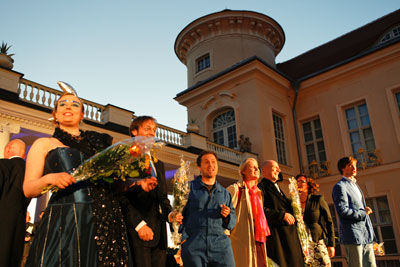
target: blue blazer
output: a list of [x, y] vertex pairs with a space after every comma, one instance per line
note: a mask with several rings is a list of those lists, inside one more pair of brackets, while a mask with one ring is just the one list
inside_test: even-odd
[[363, 193], [356, 183], [356, 185], [360, 191], [363, 199], [357, 198], [357, 193], [350, 180], [344, 177], [333, 187], [332, 195], [340, 223], [339, 232], [340, 243], [345, 244], [353, 244], [357, 245], [364, 244], [369, 244], [373, 242], [374, 237], [374, 233], [370, 217], [366, 215], [365, 207], [366, 205]]

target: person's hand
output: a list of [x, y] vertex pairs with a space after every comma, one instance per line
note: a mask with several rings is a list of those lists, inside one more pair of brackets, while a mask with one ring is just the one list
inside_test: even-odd
[[287, 224], [292, 225], [295, 223], [295, 218], [289, 213], [285, 213], [284, 218], [284, 220]]
[[170, 212], [168, 216], [168, 220], [170, 223], [174, 221], [174, 220], [180, 224], [182, 224], [183, 219], [183, 215], [179, 212]]
[[70, 185], [77, 182], [76, 181], [75, 178], [69, 174], [65, 172], [60, 172], [62, 173], [53, 173], [49, 174], [50, 184], [54, 185], [61, 189], [64, 189]]
[[24, 240], [26, 241], [24, 242], [29, 242], [31, 240], [31, 236], [25, 236]]
[[143, 225], [138, 231], [139, 238], [144, 241], [148, 241], [153, 240], [153, 236], [154, 236], [152, 229], [146, 225]]
[[370, 207], [366, 206], [365, 209], [367, 215], [369, 215], [373, 213], [372, 209]]
[[158, 182], [157, 183], [157, 178], [153, 177], [149, 177], [138, 181], [130, 186], [131, 187], [135, 185], [137, 185], [141, 186], [144, 191], [147, 192], [151, 191], [152, 190], [157, 186]]
[[331, 258], [335, 256], [335, 248], [333, 247], [327, 247], [329, 257]]
[[222, 204], [221, 207], [221, 214], [223, 218], [227, 218], [227, 217], [230, 213], [230, 208], [224, 204]]

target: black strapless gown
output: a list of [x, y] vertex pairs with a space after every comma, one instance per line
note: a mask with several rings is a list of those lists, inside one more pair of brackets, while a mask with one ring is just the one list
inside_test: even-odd
[[[122, 218], [105, 219], [101, 216], [108, 216], [119, 207], [111, 205], [115, 201], [106, 189], [100, 190], [87, 181], [74, 184], [63, 190], [53, 193], [34, 237], [27, 261], [26, 266], [57, 266], [86, 267], [107, 265], [114, 266], [128, 266], [127, 257], [123, 258], [113, 254], [113, 250], [117, 253], [123, 250], [128, 256], [128, 250], [124, 234], [113, 237], [113, 230], [108, 228], [118, 227], [123, 231], [118, 231], [126, 234]], [[85, 155], [75, 148], [61, 147], [50, 151], [46, 157], [44, 174], [62, 172], [69, 172], [83, 162]], [[97, 198], [107, 198], [102, 203], [98, 209], [96, 205]], [[112, 247], [108, 247], [104, 240], [111, 238]], [[96, 212], [103, 209], [112, 209], [111, 212]], [[94, 216], [98, 216], [96, 225]], [[113, 261], [118, 264], [113, 265]]]

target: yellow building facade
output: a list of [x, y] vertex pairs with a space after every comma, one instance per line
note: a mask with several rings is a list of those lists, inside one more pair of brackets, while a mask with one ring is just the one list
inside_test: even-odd
[[[288, 61], [277, 64], [275, 58], [284, 46], [285, 40], [284, 30], [275, 20], [263, 14], [249, 11], [224, 10], [198, 18], [185, 27], [177, 36], [174, 49], [179, 60], [187, 66], [188, 88], [174, 97], [178, 103], [187, 107], [189, 122], [187, 133], [160, 124], [156, 135], [167, 144], [158, 157], [166, 164], [167, 177], [171, 178], [178, 167], [181, 156], [194, 162], [198, 153], [205, 149], [215, 151], [220, 159], [218, 180], [226, 186], [240, 179], [237, 170], [240, 163], [248, 157], [256, 157], [261, 164], [264, 160], [273, 159], [279, 162], [284, 178], [282, 188], [286, 187], [288, 177], [303, 173], [313, 176], [320, 185], [320, 190], [332, 208], [331, 189], [341, 177], [335, 165], [341, 157], [352, 155], [359, 160], [357, 180], [374, 212], [372, 217], [378, 241], [385, 242], [386, 255], [378, 258], [378, 266], [400, 266], [400, 196], [398, 192], [400, 187], [400, 10], [396, 11]], [[21, 138], [30, 146], [36, 138], [52, 135], [54, 127], [48, 119], [60, 91], [23, 78], [23, 74], [0, 66], [0, 154], [5, 144], [12, 138]], [[115, 142], [128, 138], [128, 127], [135, 113], [112, 105], [105, 106], [83, 99], [86, 111], [82, 129], [104, 132], [113, 136]], [[335, 266], [347, 266], [344, 257], [344, 250], [338, 245], [336, 249]], [[37, 201], [37, 211], [41, 210], [46, 204], [48, 198], [44, 197]], [[192, 173], [197, 174], [197, 168], [192, 163]]]
[[[384, 243], [386, 256], [377, 258], [379, 266], [399, 266], [400, 232], [400, 193], [400, 141], [399, 137], [400, 107], [400, 10], [396, 11], [327, 43], [285, 62], [276, 64], [275, 57], [283, 47], [285, 38], [283, 30], [276, 21], [265, 15], [253, 12], [225, 10], [197, 19], [184, 28], [177, 37], [175, 44], [175, 53], [188, 70], [188, 89], [178, 93], [175, 99], [188, 108], [188, 116], [199, 123], [199, 133], [218, 143], [236, 149], [241, 149], [236, 141], [247, 137], [251, 144], [251, 152], [256, 153], [260, 163], [271, 158], [278, 161], [285, 178], [305, 173], [317, 179], [323, 194], [327, 200], [335, 217], [331, 192], [334, 184], [342, 177], [336, 167], [338, 159], [351, 155], [358, 159], [358, 182], [364, 193], [368, 204], [375, 211], [372, 216], [377, 240]], [[336, 249], [335, 266], [347, 266], [344, 257], [344, 250], [338, 245]], [[287, 179], [284, 179], [282, 187], [286, 188]]]

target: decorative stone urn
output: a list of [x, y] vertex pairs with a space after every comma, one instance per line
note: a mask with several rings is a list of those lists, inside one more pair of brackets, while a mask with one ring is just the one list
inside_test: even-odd
[[187, 132], [198, 133], [200, 132], [200, 128], [198, 124], [195, 123], [195, 119], [191, 119], [187, 125]]
[[13, 64], [14, 60], [9, 56], [5, 54], [1, 53], [0, 54], [0, 67], [11, 70], [13, 68]]
[[13, 61], [12, 56], [15, 54], [9, 54], [8, 51], [11, 47], [12, 46], [7, 45], [7, 43], [2, 42], [1, 46], [0, 47], [0, 67], [5, 68], [10, 70], [13, 68], [13, 64], [14, 60]]

